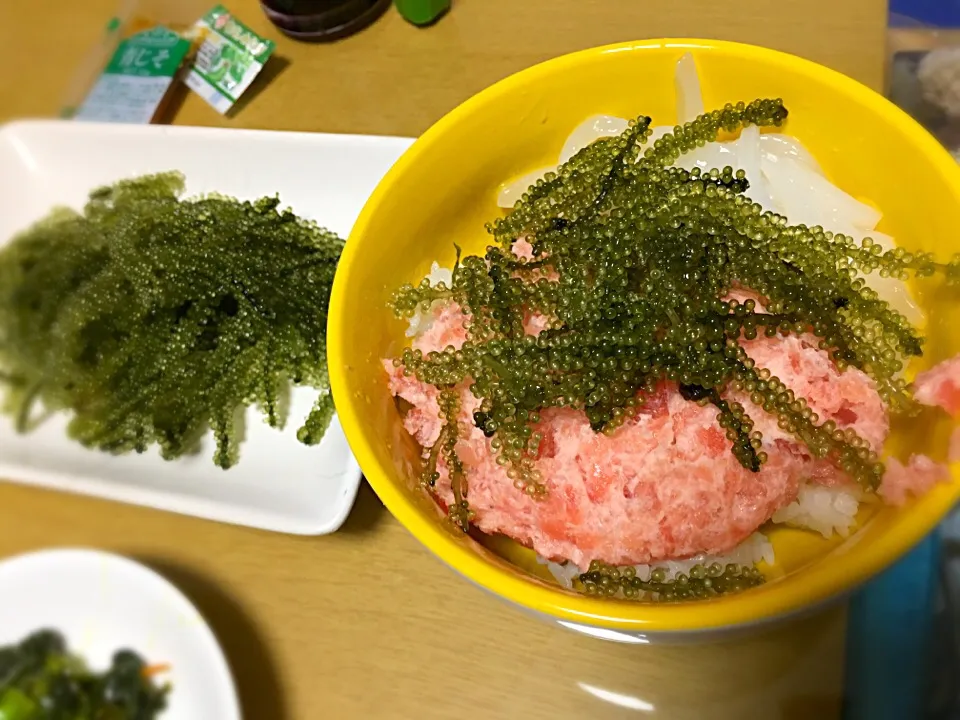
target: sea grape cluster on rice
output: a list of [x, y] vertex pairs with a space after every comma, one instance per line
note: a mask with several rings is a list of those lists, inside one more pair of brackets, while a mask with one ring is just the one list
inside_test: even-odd
[[589, 595], [612, 597], [620, 595], [630, 600], [648, 595], [661, 602], [671, 602], [706, 599], [745, 590], [763, 584], [763, 574], [755, 567], [731, 563], [724, 565], [717, 563], [706, 565], [699, 564], [692, 567], [689, 572], [670, 576], [664, 568], [654, 568], [647, 579], [639, 578], [633, 566], [617, 567], [594, 561], [588, 571], [579, 575], [578, 580], [584, 592]]
[[[754, 406], [772, 414], [818, 458], [827, 458], [868, 489], [876, 489], [885, 469], [875, 450], [853, 431], [823, 421], [784, 382], [746, 356], [740, 339], [806, 333], [816, 336], [839, 370], [855, 366], [869, 375], [892, 412], [909, 408], [913, 402], [901, 373], [905, 357], [921, 355], [923, 340], [914, 327], [867, 286], [862, 276], [873, 273], [904, 279], [944, 273], [951, 282], [960, 279], [960, 258], [943, 265], [927, 254], [883, 250], [869, 239], [859, 242], [823, 228], [788, 224], [786, 218], [763, 210], [744, 195], [749, 179], [730, 168], [705, 172], [670, 167], [680, 155], [748, 125], [781, 126], [788, 113], [780, 100], [759, 100], [710, 112], [647, 145], [651, 118], [638, 117], [621, 136], [599, 139], [535, 184], [506, 216], [487, 226], [496, 241], [483, 256], [458, 257], [451, 286], [405, 286], [395, 293], [392, 306], [399, 317], [410, 318], [439, 299], [457, 303], [466, 316], [467, 341], [460, 347], [427, 354], [409, 348], [394, 362], [406, 372], [440, 389], [444, 426], [437, 444], [429, 451], [422, 482], [432, 486], [438, 478], [437, 459], [444, 458], [457, 501], [450, 507], [451, 518], [466, 530], [470, 520], [468, 481], [456, 456], [458, 387], [467, 380], [482, 405], [473, 417], [518, 489], [538, 498], [546, 491], [535, 465], [541, 438], [535, 427], [545, 407], [583, 410], [596, 432], [612, 433], [639, 409], [645, 394], [664, 380], [677, 383], [685, 400], [716, 406], [718, 422], [742, 466], [760, 472], [767, 457], [747, 407], [724, 398], [731, 389], [745, 394]], [[547, 318], [547, 327], [537, 336], [525, 333], [524, 321], [532, 312]], [[736, 290], [748, 290], [764, 302], [728, 300]], [[532, 258], [515, 252], [518, 239], [532, 244]]]
[[325, 333], [329, 295], [343, 240], [280, 207], [277, 197], [245, 202], [217, 195], [181, 201], [185, 179], [177, 172], [125, 181], [93, 191], [82, 214], [60, 209], [0, 250], [0, 361], [8, 387], [8, 408], [25, 424], [35, 400], [47, 409], [70, 411], [69, 434], [87, 446], [115, 452], [142, 451], [156, 442], [165, 458], [172, 459], [192, 450], [209, 426], [216, 438], [215, 463], [225, 469], [237, 461], [242, 431], [236, 416], [245, 405], [258, 404], [271, 427], [284, 423], [285, 394], [290, 383], [317, 388], [320, 397], [297, 434], [302, 443], [318, 443], [334, 411], [326, 370]]

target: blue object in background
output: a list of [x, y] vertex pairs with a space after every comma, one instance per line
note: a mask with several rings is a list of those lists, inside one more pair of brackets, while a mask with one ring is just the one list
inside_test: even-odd
[[941, 537], [939, 529], [895, 565], [866, 585], [850, 602], [848, 617], [844, 720], [915, 720], [925, 717], [931, 675], [930, 658], [935, 602], [939, 588]]
[[890, 0], [889, 9], [891, 13], [908, 17], [926, 24], [943, 27], [960, 26], [960, 0]]
[[[935, 532], [894, 566], [865, 586], [849, 603], [846, 645], [845, 692], [842, 720], [960, 720], [960, 549], [960, 510], [959, 506]], [[960, 0], [889, 0], [890, 26], [905, 27], [960, 28]]]

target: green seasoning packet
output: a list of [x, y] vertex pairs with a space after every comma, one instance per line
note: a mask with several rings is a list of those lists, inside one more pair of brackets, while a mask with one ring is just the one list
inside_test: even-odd
[[275, 43], [259, 36], [237, 20], [223, 6], [218, 5], [204, 16], [193, 28], [201, 43], [194, 65], [185, 78], [186, 84], [201, 96], [220, 113], [226, 113], [249, 86], [275, 49]]
[[190, 43], [178, 34], [160, 25], [134, 35], [120, 43], [103, 72], [74, 117], [79, 120], [111, 122], [149, 123], [155, 114], [190, 48]]

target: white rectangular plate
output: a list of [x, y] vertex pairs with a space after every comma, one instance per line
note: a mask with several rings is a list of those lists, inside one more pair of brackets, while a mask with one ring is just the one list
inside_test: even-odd
[[[188, 195], [217, 191], [246, 200], [278, 193], [282, 204], [345, 237], [373, 188], [412, 141], [402, 138], [26, 120], [0, 127], [0, 245], [60, 204], [81, 209], [91, 189], [123, 178], [169, 170], [180, 170], [186, 177]], [[336, 419], [319, 446], [305, 448], [294, 435], [312, 405], [314, 393], [301, 388], [294, 392], [285, 430], [270, 429], [254, 411], [249, 412], [238, 464], [226, 472], [212, 465], [212, 440], [205, 438], [200, 455], [166, 463], [155, 449], [141, 455], [115, 456], [84, 448], [66, 437], [66, 417], [53, 417], [31, 433], [20, 436], [7, 416], [0, 417], [0, 478], [85, 494], [276, 531], [300, 534], [324, 534], [336, 530], [348, 515], [359, 485], [360, 471]]]

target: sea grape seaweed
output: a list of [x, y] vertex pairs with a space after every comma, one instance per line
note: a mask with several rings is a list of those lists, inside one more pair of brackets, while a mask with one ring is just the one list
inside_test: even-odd
[[708, 599], [745, 590], [763, 583], [763, 574], [756, 567], [730, 563], [725, 565], [715, 562], [707, 565], [697, 564], [686, 573], [678, 573], [672, 577], [664, 567], [654, 567], [646, 580], [638, 577], [633, 566], [617, 567], [594, 561], [586, 573], [581, 573], [577, 578], [581, 591], [588, 595], [610, 597], [621, 595], [628, 599], [645, 599], [649, 597], [661, 602], [675, 602]]
[[192, 452], [208, 427], [216, 438], [215, 464], [227, 469], [238, 460], [242, 429], [238, 416], [244, 406], [257, 405], [273, 428], [284, 425], [284, 400], [290, 384], [315, 387], [319, 398], [297, 435], [304, 444], [318, 443], [334, 411], [326, 369], [325, 346], [328, 300], [343, 240], [280, 206], [276, 196], [245, 203], [219, 194], [183, 200], [184, 177], [172, 172], [119, 182], [93, 191], [82, 213], [59, 209], [0, 249], [0, 365], [8, 388], [7, 407], [26, 430], [33, 405], [69, 412], [69, 435], [87, 446], [117, 453], [145, 450], [156, 443], [167, 460]]
[[[892, 412], [911, 407], [909, 388], [900, 375], [905, 358], [921, 354], [923, 340], [914, 327], [867, 286], [863, 276], [873, 273], [904, 279], [943, 273], [951, 283], [960, 279], [960, 260], [939, 264], [932, 255], [896, 249], [885, 253], [870, 238], [859, 242], [823, 228], [789, 225], [786, 218], [763, 210], [744, 195], [750, 179], [730, 168], [688, 171], [671, 166], [680, 155], [748, 125], [780, 127], [788, 113], [779, 98], [730, 105], [699, 117], [648, 145], [651, 118], [639, 117], [619, 136], [597, 140], [530, 188], [508, 214], [487, 226], [495, 241], [483, 255], [460, 258], [451, 287], [403, 286], [390, 303], [398, 317], [409, 318], [438, 299], [456, 302], [466, 314], [464, 346], [426, 354], [408, 347], [394, 364], [440, 389], [443, 427], [436, 447], [428, 448], [423, 483], [435, 484], [439, 456], [449, 469], [455, 500], [450, 516], [465, 530], [469, 524], [468, 478], [456, 456], [458, 389], [468, 378], [481, 407], [472, 416], [518, 489], [540, 498], [546, 491], [535, 465], [540, 439], [536, 424], [544, 408], [568, 407], [584, 411], [595, 432], [612, 433], [644, 403], [644, 393], [664, 381], [677, 382], [686, 400], [716, 406], [718, 422], [740, 464], [760, 473], [767, 456], [749, 413], [763, 407], [818, 457], [827, 458], [867, 488], [876, 488], [884, 471], [882, 460], [856, 433], [823, 421], [780, 379], [752, 362], [740, 340], [803, 333], [813, 334], [840, 370], [858, 367], [871, 377]], [[537, 337], [524, 333], [524, 318], [532, 311], [547, 317], [549, 326]], [[748, 289], [766, 302], [728, 300], [731, 290]], [[514, 252], [518, 239], [532, 244], [532, 258]], [[749, 398], [749, 409], [728, 397], [736, 389]], [[584, 584], [601, 582], [586, 573]]]

